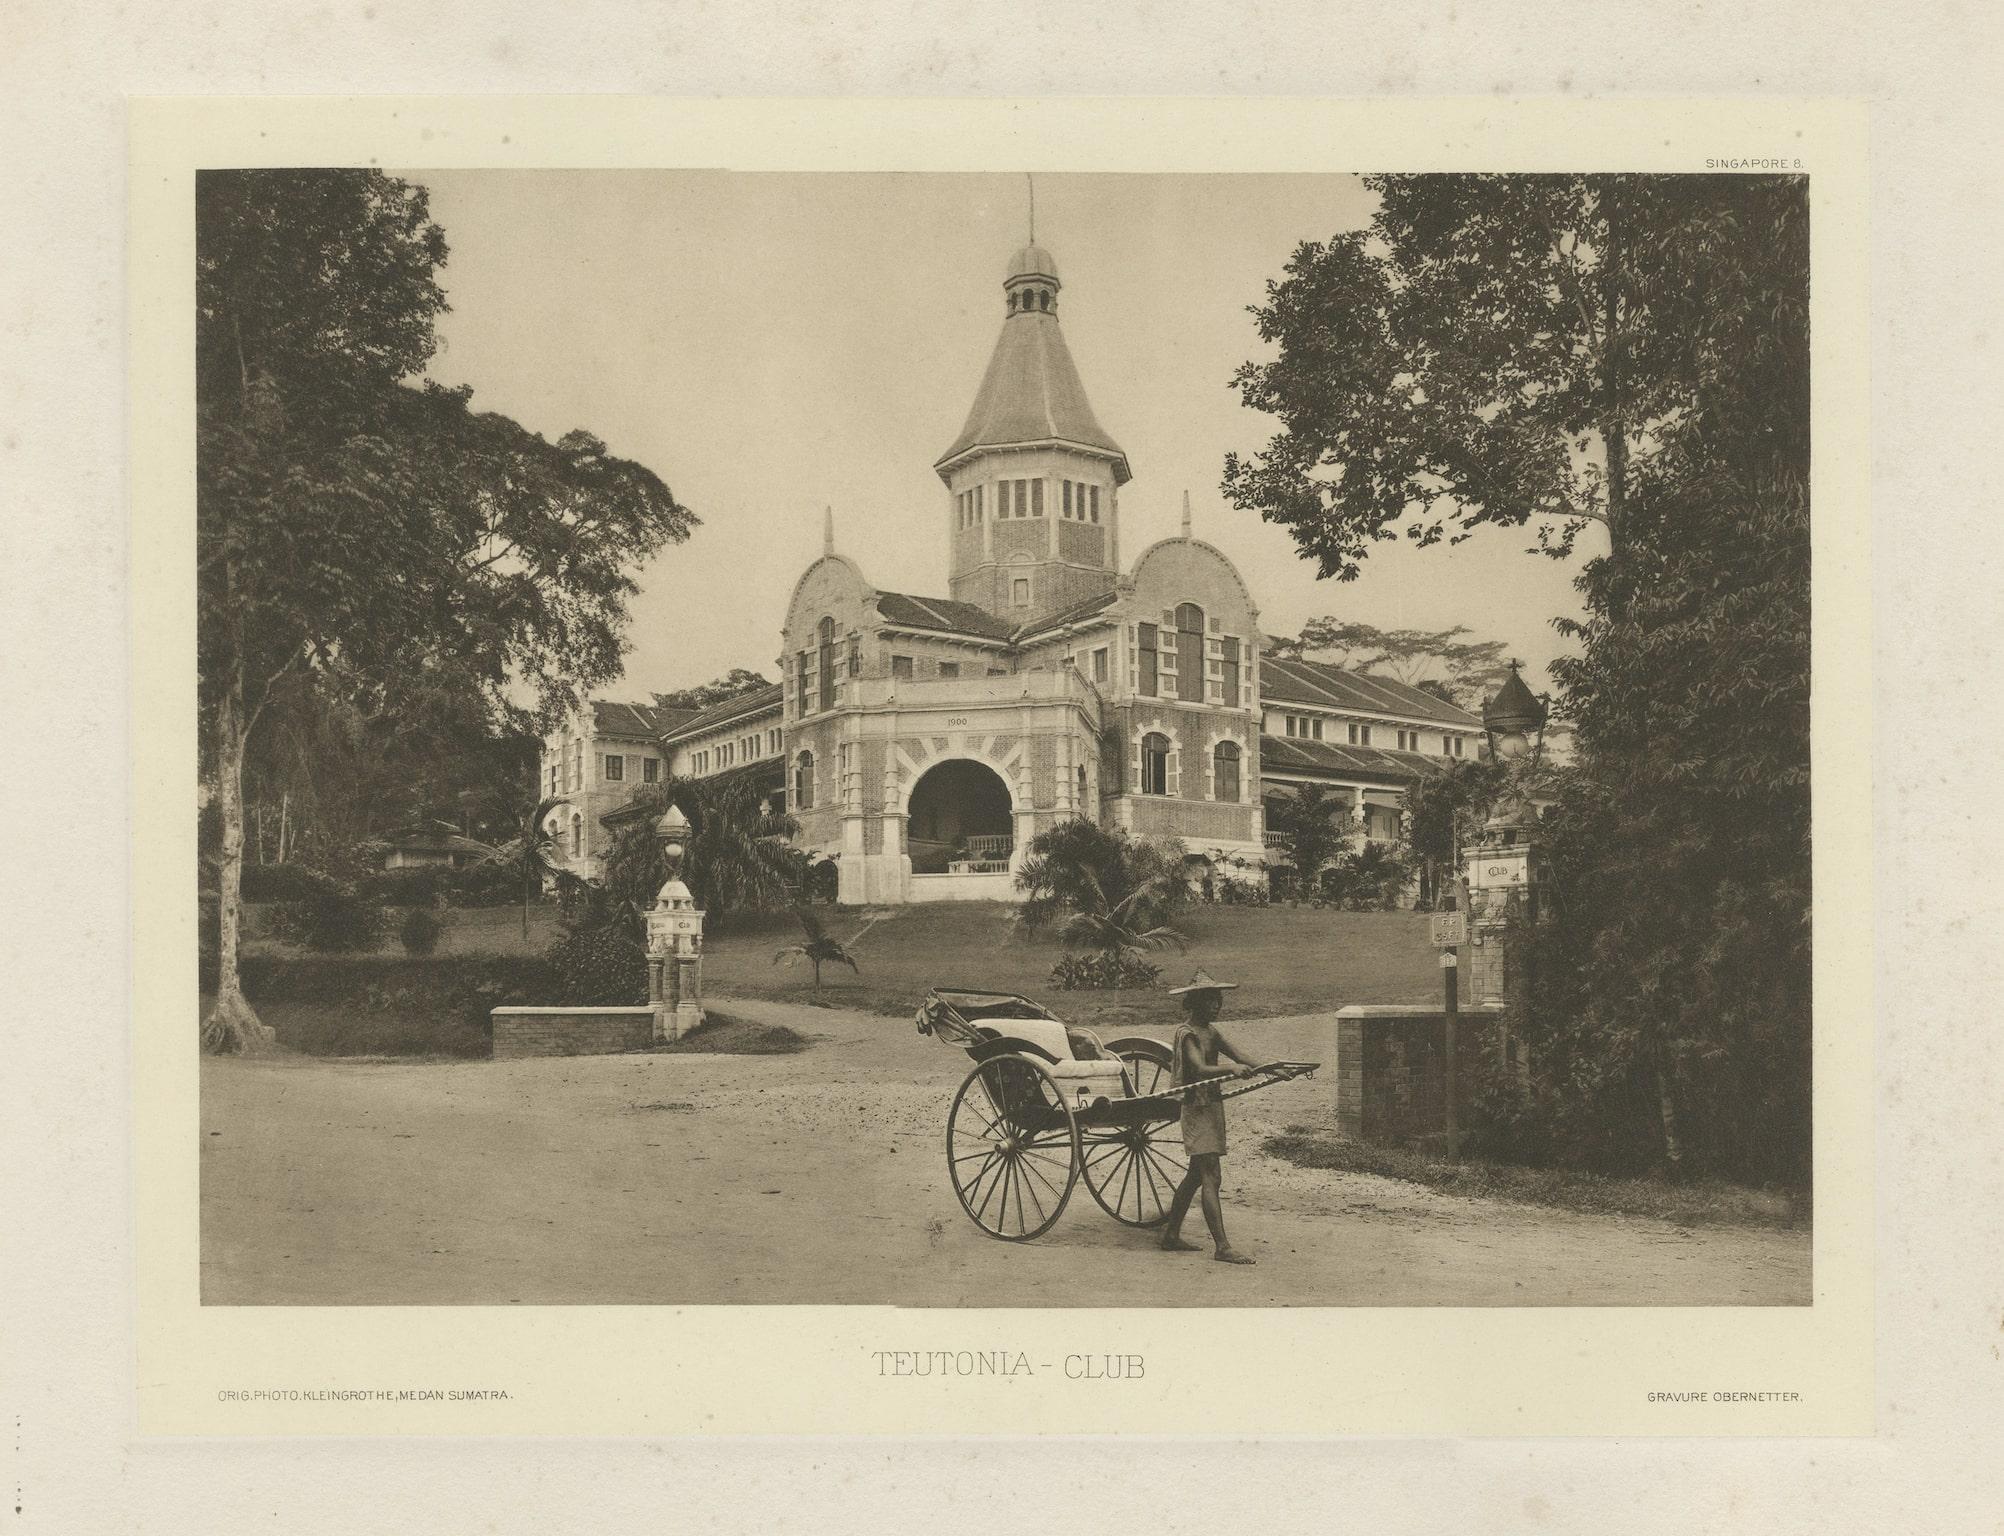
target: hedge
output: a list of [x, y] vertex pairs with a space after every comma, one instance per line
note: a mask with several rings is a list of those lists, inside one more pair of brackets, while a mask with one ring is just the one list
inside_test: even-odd
[[[536, 956], [330, 956], [286, 957], [247, 955], [239, 960], [244, 992], [253, 1005], [287, 1004], [266, 1021], [277, 1028], [281, 1045], [313, 1055], [436, 1055], [483, 1058], [491, 1053], [491, 1010], [498, 1006], [551, 1004], [563, 994], [563, 981], [549, 960]], [[203, 991], [215, 987], [215, 957], [202, 955]]]

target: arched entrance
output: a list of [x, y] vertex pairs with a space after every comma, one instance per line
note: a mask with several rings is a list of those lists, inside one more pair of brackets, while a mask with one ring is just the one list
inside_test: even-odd
[[952, 759], [935, 764], [918, 779], [909, 795], [906, 840], [912, 871], [915, 875], [1007, 873], [1013, 848], [1012, 800], [1008, 786], [993, 768], [971, 759]]

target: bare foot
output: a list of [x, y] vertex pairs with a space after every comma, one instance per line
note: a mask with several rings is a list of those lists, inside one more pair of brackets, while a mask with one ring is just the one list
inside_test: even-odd
[[1165, 1236], [1160, 1242], [1159, 1246], [1164, 1251], [1175, 1252], [1198, 1251], [1198, 1245], [1174, 1236]]
[[1254, 1259], [1230, 1248], [1221, 1248], [1214, 1255], [1214, 1259], [1219, 1262], [1241, 1265], [1251, 1265], [1257, 1263]]

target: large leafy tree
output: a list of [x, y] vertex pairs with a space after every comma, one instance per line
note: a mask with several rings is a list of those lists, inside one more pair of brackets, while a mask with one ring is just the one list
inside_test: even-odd
[[1223, 489], [1236, 504], [1288, 529], [1322, 575], [1354, 580], [1373, 542], [1408, 535], [1423, 544], [1461, 541], [1482, 525], [1537, 526], [1539, 548], [1568, 554], [1583, 527], [1600, 524], [1617, 556], [1628, 543], [1633, 479], [1658, 455], [1703, 388], [1704, 241], [1744, 205], [1746, 177], [1440, 175], [1368, 177], [1379, 203], [1370, 227], [1301, 245], [1254, 315], [1273, 358], [1244, 364], [1234, 379], [1246, 404], [1278, 418], [1282, 426], [1261, 455], [1227, 457]]
[[1528, 1027], [1537, 1082], [1530, 1114], [1558, 1154], [1612, 1169], [1654, 1165], [1794, 1180], [1807, 1174], [1810, 1094], [1809, 881], [1808, 206], [1803, 180], [1759, 177], [1374, 177], [1380, 205], [1370, 229], [1302, 247], [1255, 315], [1276, 355], [1240, 370], [1243, 398], [1282, 423], [1263, 455], [1227, 460], [1225, 488], [1238, 504], [1288, 528], [1325, 577], [1353, 578], [1376, 540], [1458, 541], [1485, 524], [1539, 527], [1539, 548], [1565, 555], [1588, 525], [1604, 527], [1607, 549], [1581, 566], [1585, 619], [1561, 623], [1580, 651], [1554, 664], [1558, 712], [1574, 726], [1575, 752], [1549, 826], [1555, 915], [1535, 940]]
[[469, 392], [421, 381], [447, 301], [437, 276], [448, 252], [422, 188], [377, 172], [357, 170], [205, 171], [197, 180], [198, 650], [207, 762], [219, 808], [220, 989], [203, 1038], [213, 1048], [256, 1049], [270, 1037], [242, 995], [237, 966], [245, 754], [269, 706], [295, 678], [332, 670], [386, 688], [422, 672], [441, 686], [501, 703], [511, 688], [551, 702], [567, 683], [590, 688], [618, 675], [633, 567], [695, 524], [654, 472], [611, 455], [597, 438], [576, 430], [552, 443], [500, 416], [472, 411]]
[[1810, 643], [1808, 207], [1800, 180], [1750, 177], [1735, 200], [1679, 239], [1690, 300], [1691, 405], [1632, 487], [1629, 559], [1591, 562], [1582, 576], [1586, 619], [1566, 624], [1581, 652], [1554, 665], [1579, 741], [1553, 837], [1560, 901], [1552, 1006], [1540, 1010], [1554, 1090], [1571, 1126], [1588, 1128], [1609, 1157], [1792, 1181], [1807, 1178], [1810, 1140]]

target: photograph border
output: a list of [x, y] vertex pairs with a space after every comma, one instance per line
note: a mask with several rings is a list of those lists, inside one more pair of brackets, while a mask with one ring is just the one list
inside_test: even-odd
[[[1281, 100], [687, 101], [617, 97], [349, 98], [140, 100], [131, 106], [129, 295], [132, 554], [135, 1225], [138, 1244], [138, 1431], [147, 1435], [1175, 1434], [1862, 1435], [1873, 1431], [1872, 843], [1866, 108], [1846, 101]], [[214, 166], [628, 167], [754, 170], [1229, 172], [1560, 171], [1705, 172], [1724, 154], [1797, 163], [1810, 178], [1812, 269], [1813, 720], [1815, 1045], [1814, 1304], [1799, 1308], [898, 1309], [879, 1307], [202, 1307], [199, 1297], [195, 907], [186, 897], [195, 860], [193, 290], [195, 170]], [[895, 1351], [1004, 1352], [1030, 1362], [1028, 1373], [896, 1377], [882, 1367]], [[1141, 1357], [1140, 1377], [1078, 1381], [1057, 1364], [1078, 1353]], [[1710, 1391], [1706, 1402], [1651, 1401], [1651, 1392]], [[505, 1395], [433, 1399], [438, 1388]]]

